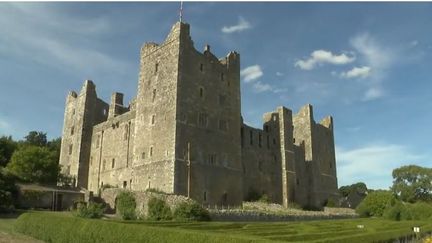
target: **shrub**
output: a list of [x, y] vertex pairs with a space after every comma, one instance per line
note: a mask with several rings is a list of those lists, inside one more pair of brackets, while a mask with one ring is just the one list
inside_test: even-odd
[[270, 199], [267, 194], [263, 194], [258, 200], [259, 202], [266, 203], [270, 203]]
[[123, 191], [117, 196], [116, 201], [116, 206], [117, 212], [121, 217], [122, 219], [127, 220], [136, 219], [136, 201], [133, 193], [129, 191]]
[[333, 200], [335, 199], [330, 198], [326, 201], [325, 206], [328, 207], [337, 207], [337, 205], [335, 201]]
[[15, 181], [13, 176], [6, 171], [1, 168], [0, 169], [0, 213], [6, 213], [13, 212], [15, 208], [14, 205], [15, 198], [17, 193], [17, 189], [15, 185]]
[[149, 199], [148, 204], [148, 211], [147, 218], [150, 220], [157, 220], [155, 221], [164, 220], [170, 220], [172, 219], [172, 215], [170, 207], [167, 204], [163, 199], [153, 197]]
[[391, 201], [394, 197], [392, 193], [388, 191], [384, 191], [382, 190], [380, 191], [376, 191], [369, 194], [366, 197], [358, 206], [355, 211], [362, 217], [370, 217], [372, 216], [377, 217], [381, 217], [383, 214], [386, 207]]
[[14, 229], [19, 232], [47, 242], [66, 243], [76, 242], [83, 243], [93, 243], [97, 242], [110, 243], [135, 242], [223, 242], [227, 243], [234, 242], [238, 243], [245, 242], [250, 242], [250, 239], [245, 239], [235, 236], [220, 234], [207, 234], [195, 231], [189, 230], [174, 229], [170, 227], [153, 227], [146, 223], [128, 223], [105, 220], [85, 219], [77, 217], [71, 217], [67, 215], [59, 213], [43, 212], [32, 212], [21, 214], [14, 224]]
[[167, 194], [167, 193], [159, 189], [155, 188], [148, 188], [147, 187], [146, 192], [151, 192], [161, 194]]
[[103, 215], [104, 210], [104, 206], [103, 205], [98, 203], [90, 202], [87, 204], [84, 202], [78, 202], [77, 207], [77, 209], [75, 213], [76, 216], [84, 218], [101, 218]]
[[179, 204], [178, 204], [174, 210], [174, 214], [173, 212], [174, 219], [182, 221], [184, 220], [187, 221], [208, 221], [210, 220], [210, 216], [208, 211], [196, 202], [183, 202]]

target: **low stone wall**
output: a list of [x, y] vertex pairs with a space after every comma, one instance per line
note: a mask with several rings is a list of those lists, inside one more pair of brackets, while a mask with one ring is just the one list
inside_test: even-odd
[[[136, 211], [138, 216], [142, 218], [146, 216], [148, 211], [147, 206], [149, 199], [153, 197], [160, 198], [166, 201], [172, 210], [181, 202], [192, 202], [192, 200], [186, 197], [179, 195], [158, 193], [146, 191], [131, 191], [134, 195], [136, 200], [137, 206]], [[118, 195], [121, 191], [125, 191], [126, 189], [113, 188], [109, 188], [102, 191], [100, 196], [103, 201], [108, 204], [111, 210], [115, 213], [116, 203], [116, 199]]]

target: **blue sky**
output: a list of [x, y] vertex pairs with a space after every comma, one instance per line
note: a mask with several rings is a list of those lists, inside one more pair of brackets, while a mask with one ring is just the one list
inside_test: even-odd
[[[319, 121], [326, 115], [334, 116], [336, 151], [339, 186], [364, 181], [370, 188], [388, 188], [391, 184], [391, 170], [399, 166], [412, 163], [430, 167], [432, 130], [429, 126], [432, 116], [432, 86], [431, 69], [432, 47], [432, 3], [198, 3], [184, 2], [184, 21], [191, 25], [191, 33], [196, 49], [201, 50], [208, 43], [216, 55], [222, 57], [233, 49], [241, 54], [242, 83], [242, 111], [245, 122], [260, 128], [262, 114], [283, 105], [297, 112], [303, 104], [311, 103], [314, 107], [315, 120]], [[178, 18], [179, 3], [2, 3], [0, 9], [0, 135], [10, 135], [19, 140], [31, 130], [40, 130], [48, 133], [49, 138], [61, 136], [65, 98], [68, 90], [79, 90], [85, 78], [95, 81], [99, 97], [107, 101], [112, 91], [124, 92], [126, 104], [136, 94], [140, 45], [147, 41], [161, 42]]]

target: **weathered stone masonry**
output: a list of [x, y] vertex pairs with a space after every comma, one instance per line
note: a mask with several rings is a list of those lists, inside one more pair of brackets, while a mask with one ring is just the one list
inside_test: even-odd
[[70, 92], [66, 101], [60, 161], [63, 172], [75, 178], [74, 185], [96, 192], [105, 184], [138, 191], [153, 188], [175, 194], [188, 196], [204, 204], [238, 205], [252, 192], [268, 195], [272, 201], [287, 206], [291, 201], [306, 206], [321, 206], [331, 197], [337, 196], [337, 184], [332, 117], [327, 117], [317, 125], [313, 118], [312, 106], [306, 105], [296, 114], [284, 107], [279, 107], [273, 112], [263, 114], [263, 129], [252, 128], [244, 124], [241, 115], [240, 82], [240, 54], [231, 51], [226, 57], [219, 59], [211, 53], [209, 45], [201, 53], [194, 48], [188, 24], [179, 22], [174, 25], [165, 41], [161, 44], [145, 43], [141, 49], [140, 70], [137, 95], [126, 107], [123, 103], [123, 94], [114, 92], [109, 105], [97, 97], [95, 86], [92, 81], [86, 80], [80, 93]]

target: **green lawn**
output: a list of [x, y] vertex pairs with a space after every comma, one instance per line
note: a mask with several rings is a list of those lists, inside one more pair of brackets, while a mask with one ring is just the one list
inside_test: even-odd
[[42, 242], [38, 240], [37, 240], [25, 235], [19, 233], [14, 230], [14, 224], [18, 215], [1, 215], [0, 213], [0, 243], [12, 242], [15, 243], [33, 243]]
[[423, 232], [432, 232], [432, 222], [418, 221], [391, 221], [379, 219], [355, 219], [297, 222], [268, 222], [245, 223], [237, 222], [233, 223], [227, 222], [156, 222], [134, 221], [98, 220], [82, 219], [61, 213], [33, 212], [22, 215], [15, 225], [19, 231], [48, 242], [181, 242], [266, 242], [270, 241], [277, 242], [347, 242], [351, 243], [358, 242], [386, 241], [392, 239], [411, 234], [413, 226], [419, 226]]

